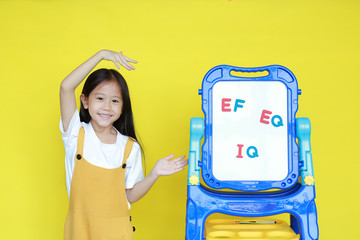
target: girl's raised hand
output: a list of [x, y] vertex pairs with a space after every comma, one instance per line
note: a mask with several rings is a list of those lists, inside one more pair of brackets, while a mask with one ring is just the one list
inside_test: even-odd
[[136, 68], [129, 64], [129, 62], [133, 63], [137, 63], [137, 61], [131, 59], [123, 55], [122, 52], [117, 52], [109, 50], [101, 50], [101, 53], [104, 60], [106, 60], [114, 62], [114, 63], [119, 70], [120, 68], [119, 64], [128, 70], [133, 70]]
[[157, 162], [152, 170], [156, 176], [162, 176], [171, 175], [184, 169], [184, 168], [188, 163], [188, 159], [183, 160], [185, 157], [185, 155], [178, 158], [173, 159], [175, 160], [170, 160], [175, 156], [172, 154], [168, 156], [157, 161]]

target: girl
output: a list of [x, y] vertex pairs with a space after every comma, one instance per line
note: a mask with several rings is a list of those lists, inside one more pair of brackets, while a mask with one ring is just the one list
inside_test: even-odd
[[141, 156], [141, 148], [136, 139], [128, 88], [126, 82], [119, 72], [109, 69], [99, 69], [88, 76], [82, 91], [80, 114], [76, 108], [75, 89], [101, 60], [113, 61], [118, 69], [122, 66], [128, 70], [136, 69], [129, 63], [138, 63], [120, 53], [107, 50], [101, 50], [69, 74], [61, 83], [60, 92], [61, 119], [60, 124], [65, 151], [66, 181], [70, 202], [65, 224], [65, 240], [126, 240], [133, 239], [133, 228], [131, 227], [129, 211], [130, 203], [136, 202], [146, 194], [159, 176], [170, 175], [182, 170], [188, 162], [184, 155], [171, 161], [173, 154], [159, 160], [149, 174], [144, 178], [143, 174]]

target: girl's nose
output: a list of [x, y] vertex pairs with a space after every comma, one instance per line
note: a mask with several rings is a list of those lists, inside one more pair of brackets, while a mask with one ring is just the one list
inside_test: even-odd
[[104, 104], [104, 109], [109, 110], [110, 110], [111, 102], [112, 101], [105, 101]]

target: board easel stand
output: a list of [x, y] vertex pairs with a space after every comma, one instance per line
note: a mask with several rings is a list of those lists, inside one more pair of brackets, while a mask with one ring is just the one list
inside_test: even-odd
[[[299, 104], [297, 100], [302, 91], [298, 88], [296, 79], [292, 72], [285, 67], [277, 65], [255, 68], [242, 68], [225, 65], [221, 65], [211, 69], [205, 76], [199, 93], [202, 97], [202, 107], [205, 117], [205, 121], [201, 118], [192, 118], [190, 125], [190, 140], [187, 197], [186, 228], [186, 240], [202, 240], [206, 239], [204, 231], [206, 218], [213, 213], [220, 213], [228, 215], [246, 217], [263, 217], [286, 213], [290, 214], [291, 229], [297, 234], [301, 240], [313, 240], [318, 239], [318, 233], [317, 214], [315, 202], [315, 190], [310, 139], [311, 128], [309, 118], [294, 118]], [[287, 141], [286, 155], [288, 159], [286, 177], [280, 180], [227, 180], [218, 180], [213, 172], [213, 155], [217, 153], [213, 148], [215, 128], [213, 103], [217, 103], [213, 93], [215, 84], [244, 83], [248, 84], [253, 82], [255, 87], [268, 83], [282, 84], [287, 87], [283, 95], [287, 97], [286, 106], [286, 114], [283, 118], [287, 133], [286, 141]], [[268, 71], [269, 75], [258, 77], [239, 77], [231, 75], [231, 71], [250, 72]], [[246, 110], [245, 105], [252, 100], [247, 98], [243, 108], [234, 110]], [[200, 185], [200, 169], [203, 181], [206, 185]], [[219, 191], [223, 189], [232, 189], [236, 192], [229, 192]], [[201, 141], [205, 134], [205, 139], [201, 150]], [[244, 159], [234, 159], [238, 162]], [[275, 191], [270, 192], [266, 191], [271, 189]]]

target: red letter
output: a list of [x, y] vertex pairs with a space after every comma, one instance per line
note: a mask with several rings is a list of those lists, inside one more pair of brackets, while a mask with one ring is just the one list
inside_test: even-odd
[[229, 107], [230, 105], [229, 103], [225, 103], [225, 102], [229, 102], [232, 100], [229, 98], [223, 98], [222, 101], [222, 111], [225, 112], [230, 112], [231, 110], [230, 108], [226, 108], [224, 107]]
[[237, 156], [235, 157], [239, 158], [243, 158], [242, 154], [241, 156], [242, 151], [242, 147], [245, 145], [240, 144], [236, 145], [239, 147], [239, 151]]
[[265, 114], [269, 114], [269, 115], [273, 113], [271, 111], [263, 110], [260, 120], [260, 122], [265, 124], [269, 124], [269, 121], [263, 120], [265, 119], [269, 119], [270, 117]]

